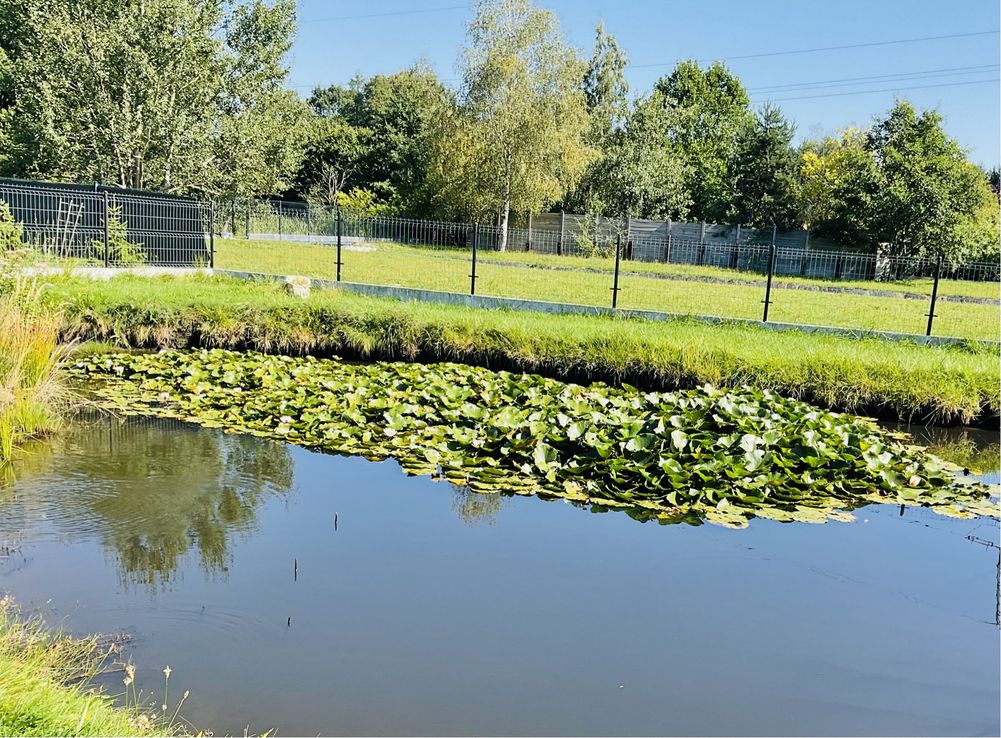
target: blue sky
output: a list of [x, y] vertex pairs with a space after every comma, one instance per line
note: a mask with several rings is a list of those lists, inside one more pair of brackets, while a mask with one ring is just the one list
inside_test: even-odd
[[[898, 95], [921, 107], [938, 108], [944, 116], [947, 131], [970, 151], [971, 160], [989, 167], [999, 163], [999, 5], [997, 0], [842, 0], [836, 3], [807, 0], [548, 0], [536, 3], [558, 14], [568, 41], [590, 54], [596, 20], [603, 19], [635, 66], [626, 71], [632, 94], [644, 92], [680, 58], [723, 59], [742, 79], [756, 104], [773, 99], [796, 124], [799, 137], [847, 126], [865, 126], [891, 106]], [[345, 83], [355, 74], [393, 73], [423, 58], [445, 79], [455, 79], [455, 66], [472, 4], [454, 0], [373, 0], [363, 3], [334, 0], [299, 0], [300, 30], [291, 55], [291, 84], [306, 95], [314, 84]], [[795, 54], [734, 58], [748, 55], [969, 33], [980, 35]]]

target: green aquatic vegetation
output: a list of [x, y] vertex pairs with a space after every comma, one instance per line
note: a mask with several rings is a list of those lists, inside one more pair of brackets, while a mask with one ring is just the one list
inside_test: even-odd
[[581, 386], [542, 377], [446, 363], [426, 365], [382, 362], [363, 365], [320, 359], [205, 350], [138, 354], [94, 355], [78, 360], [71, 369], [77, 377], [94, 379], [95, 400], [106, 407], [127, 413], [160, 415], [372, 459], [396, 458], [407, 473], [437, 475], [477, 492], [531, 494], [561, 498], [597, 509], [622, 508], [641, 518], [665, 522], [709, 522], [741, 528], [753, 517], [812, 522], [850, 519], [850, 509], [873, 502], [929, 506], [941, 513], [965, 517], [996, 512], [987, 486], [958, 480], [952, 466], [898, 440], [867, 419], [827, 412], [768, 390], [704, 388], [677, 392], [641, 392], [631, 387]]

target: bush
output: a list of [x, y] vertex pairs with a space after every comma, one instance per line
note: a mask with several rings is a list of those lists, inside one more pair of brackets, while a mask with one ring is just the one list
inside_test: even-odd
[[17, 222], [14, 218], [8, 204], [4, 201], [0, 199], [0, 252], [5, 251], [13, 251], [24, 247], [23, 236], [23, 225]]
[[[131, 243], [128, 239], [127, 224], [121, 218], [122, 206], [110, 206], [108, 214], [108, 233], [107, 256], [109, 264], [117, 266], [135, 266], [145, 263], [145, 256], [142, 243]], [[93, 239], [91, 245], [96, 259], [103, 261], [105, 257], [105, 245], [103, 239]]]
[[353, 215], [362, 216], [375, 216], [384, 214], [386, 210], [386, 205], [378, 201], [376, 196], [371, 190], [356, 187], [347, 192], [337, 192], [337, 204], [344, 211]]

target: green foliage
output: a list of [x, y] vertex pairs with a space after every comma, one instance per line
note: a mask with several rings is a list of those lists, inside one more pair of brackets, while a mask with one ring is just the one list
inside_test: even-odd
[[588, 181], [594, 192], [593, 198], [600, 210], [615, 215], [657, 219], [681, 219], [688, 215], [692, 202], [688, 182], [691, 170], [676, 148], [668, 143], [672, 132], [676, 114], [663, 104], [663, 99], [655, 95], [637, 101], [622, 136], [606, 150], [606, 156], [594, 167], [594, 176]]
[[682, 157], [686, 167], [686, 189], [691, 199], [691, 214], [694, 219], [712, 222], [727, 222], [733, 196], [731, 171], [737, 156], [741, 138], [753, 121], [747, 94], [740, 80], [722, 62], [715, 62], [704, 69], [694, 60], [679, 62], [671, 74], [656, 83], [654, 91], [675, 114], [670, 139]]
[[885, 119], [873, 126], [869, 133], [868, 145], [880, 171], [880, 188], [873, 219], [873, 232], [884, 253], [911, 256], [944, 256], [954, 261], [961, 260], [969, 254], [969, 244], [964, 241], [964, 227], [986, 206], [996, 207], [996, 201], [981, 171], [967, 161], [966, 154], [942, 129], [942, 116], [936, 111], [927, 110], [919, 113], [907, 102], [898, 102]]
[[0, 199], [0, 252], [19, 250], [24, 247], [23, 234], [23, 225], [16, 221], [11, 212], [9, 205], [4, 201]]
[[577, 247], [577, 251], [580, 256], [586, 258], [606, 258], [614, 253], [614, 246], [605, 241], [598, 240], [595, 230], [596, 215], [586, 213], [580, 222], [574, 237]]
[[145, 263], [145, 254], [142, 243], [133, 243], [128, 240], [128, 229], [127, 224], [122, 218], [122, 207], [117, 205], [108, 205], [108, 233], [107, 254], [105, 250], [104, 238], [91, 240], [92, 257], [99, 261], [104, 261], [106, 254], [109, 265], [125, 267], [136, 266]]
[[372, 133], [369, 129], [353, 126], [341, 118], [329, 118], [321, 117], [313, 120], [311, 127], [310, 142], [307, 146], [304, 161], [309, 163], [300, 170], [297, 185], [309, 201], [324, 206], [336, 205], [338, 196], [361, 165], [369, 150]]
[[605, 31], [604, 24], [600, 20], [595, 29], [595, 43], [591, 59], [583, 79], [583, 88], [587, 106], [591, 119], [591, 141], [593, 145], [600, 146], [609, 142], [624, 126], [629, 113], [628, 86], [624, 73], [628, 65], [628, 58], [620, 48], [614, 36]]
[[845, 511], [873, 502], [926, 506], [957, 518], [998, 513], [984, 485], [959, 482], [947, 465], [897, 441], [867, 420], [828, 413], [767, 390], [705, 388], [677, 393], [640, 392], [629, 387], [617, 389], [598, 384], [583, 387], [533, 375], [497, 372], [454, 364], [359, 364], [215, 351], [90, 356], [73, 364], [76, 376], [98, 379], [94, 392], [104, 407], [129, 413], [160, 415], [369, 458], [395, 457], [409, 474], [440, 474], [455, 483], [483, 493], [542, 494], [602, 508], [620, 508], [666, 523], [706, 521], [741, 528], [756, 515], [782, 521], [820, 522], [846, 518]]
[[356, 187], [347, 192], [339, 192], [337, 196], [337, 204], [344, 212], [362, 216], [374, 216], [382, 214], [387, 206], [378, 202], [375, 195], [372, 191]]
[[870, 246], [873, 238], [871, 225], [880, 186], [877, 165], [866, 146], [866, 132], [858, 129], [848, 129], [840, 132], [837, 137], [828, 137], [819, 141], [806, 141], [802, 148], [797, 196], [800, 221], [807, 227], [815, 229], [820, 235], [826, 235], [850, 246]]
[[737, 160], [734, 169], [735, 191], [731, 206], [732, 216], [736, 222], [762, 227], [776, 225], [782, 229], [795, 226], [797, 212], [796, 185], [799, 173], [799, 159], [791, 145], [795, 130], [775, 106], [765, 105], [757, 115], [753, 124], [744, 129], [739, 144]]
[[221, 3], [216, 0], [131, 0], [78, 3], [74, 0], [50, 0], [40, 3], [0, 0], [0, 17], [6, 17], [5, 63], [0, 62], [0, 88], [5, 88], [12, 114], [5, 126], [6, 146], [0, 172], [21, 176], [68, 181], [97, 181], [120, 186], [178, 192], [249, 195], [284, 190], [301, 154], [300, 130], [304, 107], [295, 94], [284, 88], [287, 71], [284, 61], [294, 30], [294, 3], [290, 0]]
[[358, 186], [370, 190], [383, 202], [392, 202], [395, 211], [425, 217], [434, 212], [434, 198], [427, 185], [434, 129], [443, 109], [449, 102], [449, 93], [432, 71], [421, 65], [392, 75], [377, 75], [367, 80], [355, 78], [347, 88], [335, 85], [314, 90], [309, 103], [320, 121], [297, 178], [297, 187], [313, 199], [330, 203], [339, 191]]
[[499, 249], [505, 250], [509, 212], [535, 210], [559, 200], [577, 184], [593, 153], [586, 141], [590, 121], [580, 83], [585, 69], [575, 50], [564, 44], [555, 14], [534, 7], [526, 0], [480, 0], [468, 29], [469, 44], [463, 52], [463, 93], [456, 108], [444, 116], [436, 137], [433, 182], [453, 212], [480, 215], [499, 212], [503, 231]]

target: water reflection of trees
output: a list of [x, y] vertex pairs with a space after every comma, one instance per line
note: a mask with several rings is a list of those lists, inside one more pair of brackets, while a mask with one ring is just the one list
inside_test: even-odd
[[225, 434], [167, 420], [131, 418], [126, 421], [108, 418], [86, 423], [59, 438], [42, 470], [25, 470], [30, 477], [42, 471], [47, 488], [48, 515], [67, 532], [81, 531], [98, 537], [116, 556], [124, 583], [160, 587], [170, 582], [183, 562], [194, 554], [206, 573], [223, 573], [230, 562], [234, 538], [257, 529], [257, 508], [270, 496], [290, 491], [294, 467], [288, 448], [255, 437]]
[[503, 505], [506, 497], [501, 494], [487, 494], [475, 492], [465, 487], [452, 486], [452, 510], [466, 525], [495, 524], [497, 514]]

